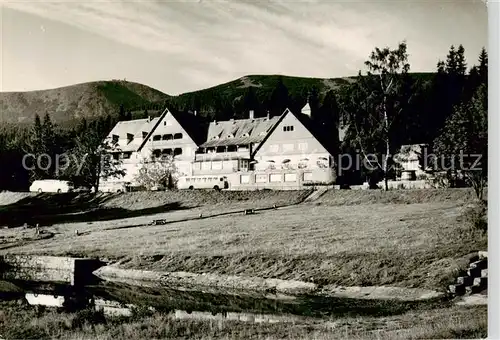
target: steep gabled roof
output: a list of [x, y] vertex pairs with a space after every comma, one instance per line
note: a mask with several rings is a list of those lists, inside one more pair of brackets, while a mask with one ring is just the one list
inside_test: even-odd
[[150, 123], [150, 129], [148, 134], [141, 144], [138, 150], [140, 151], [151, 137], [159, 125], [162, 120], [170, 113], [175, 120], [180, 124], [183, 129], [193, 141], [197, 146], [204, 141], [206, 134], [203, 122], [193, 115], [192, 114], [175, 111], [166, 108], [159, 117], [154, 118]]
[[311, 117], [302, 113], [298, 112], [294, 112], [287, 108], [279, 118], [265, 137], [255, 150], [253, 154], [256, 154], [260, 148], [264, 145], [266, 141], [272, 134], [275, 130], [281, 123], [286, 116], [290, 114], [294, 116], [318, 141], [331, 155], [335, 155], [335, 139], [331, 137], [332, 135], [332, 131], [325, 131], [325, 129], [317, 123], [311, 119]]
[[209, 126], [206, 142], [201, 145], [201, 147], [211, 147], [235, 145], [243, 145], [253, 143], [260, 143], [277, 121], [278, 117], [269, 118], [264, 117], [262, 118], [244, 119], [216, 122], [211, 122]]
[[126, 138], [128, 133], [129, 134], [133, 134], [135, 136], [138, 131], [142, 128], [147, 121], [147, 119], [136, 119], [138, 120], [123, 121], [119, 121], [113, 128], [108, 135], [109, 136], [116, 135], [120, 137], [118, 138]]
[[197, 116], [187, 112], [174, 111], [170, 111], [172, 115], [191, 138], [195, 143], [196, 145], [200, 145], [206, 140], [207, 136], [207, 131], [208, 125], [205, 121], [203, 117]]

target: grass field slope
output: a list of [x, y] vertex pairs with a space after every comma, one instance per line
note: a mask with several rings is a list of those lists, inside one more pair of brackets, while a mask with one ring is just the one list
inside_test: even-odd
[[[0, 233], [3, 242], [1, 252], [59, 255], [95, 256], [119, 260], [125, 268], [161, 271], [181, 271], [306, 281], [312, 281], [318, 284], [335, 284], [349, 286], [364, 286], [387, 285], [436, 289], [444, 289], [467, 266], [470, 254], [487, 248], [487, 236], [472, 229], [464, 217], [467, 207], [475, 202], [470, 190], [450, 189], [446, 190], [410, 190], [400, 193], [332, 190], [316, 201], [309, 203], [302, 202], [308, 192], [210, 193], [200, 192], [158, 193], [154, 194], [134, 193], [104, 197], [95, 205], [87, 205], [88, 212], [74, 210], [71, 206], [82, 208], [86, 205], [76, 199], [71, 205], [58, 204], [57, 199], [27, 198], [1, 209], [0, 221], [7, 221], [14, 215], [25, 219], [34, 215], [34, 210], [45, 212], [46, 216], [35, 214], [42, 226], [55, 237], [35, 241], [23, 240], [19, 228], [3, 229]], [[250, 208], [262, 208], [286, 203], [292, 206], [260, 211], [250, 215], [225, 213]], [[153, 219], [164, 219], [167, 223], [160, 225], [148, 225]], [[82, 235], [75, 237], [76, 229]]]

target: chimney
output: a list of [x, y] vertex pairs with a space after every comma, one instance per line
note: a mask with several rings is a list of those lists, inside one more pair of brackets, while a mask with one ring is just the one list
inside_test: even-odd
[[268, 121], [270, 118], [270, 114], [268, 110], [267, 112], [267, 116], [266, 117]]
[[197, 110], [194, 111], [194, 116], [197, 116]]
[[254, 119], [254, 110], [250, 110], [249, 113], [249, 119]]

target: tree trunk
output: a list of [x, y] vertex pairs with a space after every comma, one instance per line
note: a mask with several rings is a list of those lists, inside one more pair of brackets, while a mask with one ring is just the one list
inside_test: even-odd
[[386, 153], [383, 162], [383, 172], [384, 176], [385, 190], [388, 191], [388, 162], [390, 155], [390, 151], [389, 130], [389, 125], [387, 111], [386, 101], [386, 97], [384, 95], [384, 108], [383, 106], [384, 112], [384, 123], [385, 135]]
[[97, 163], [96, 168], [94, 184], [95, 190], [95, 194], [99, 193], [98, 192], [100, 182], [101, 166], [101, 159], [99, 156], [99, 159]]

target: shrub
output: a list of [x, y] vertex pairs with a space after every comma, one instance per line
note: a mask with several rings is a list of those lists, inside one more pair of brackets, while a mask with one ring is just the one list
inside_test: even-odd
[[100, 324], [105, 324], [106, 322], [103, 310], [96, 310], [88, 308], [89, 309], [84, 309], [77, 312], [74, 319], [72, 321], [72, 329], [78, 328], [82, 328], [85, 324], [89, 324], [94, 326]]
[[466, 222], [468, 226], [471, 230], [479, 231], [485, 233], [487, 232], [487, 204], [483, 201], [482, 201], [470, 207], [464, 212], [464, 217]]

